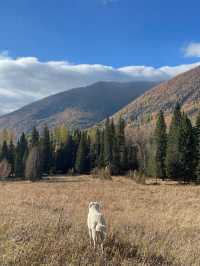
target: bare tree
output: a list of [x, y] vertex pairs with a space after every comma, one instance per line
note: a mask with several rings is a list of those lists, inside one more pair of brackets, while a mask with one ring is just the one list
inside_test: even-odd
[[145, 172], [147, 163], [147, 147], [148, 141], [151, 135], [152, 129], [153, 128], [148, 128], [144, 127], [127, 125], [125, 131], [126, 138], [129, 144], [137, 147], [138, 151], [139, 167], [142, 172]]
[[5, 159], [1, 161], [0, 164], [0, 177], [2, 178], [6, 178], [10, 176], [11, 172], [11, 166], [6, 159]]

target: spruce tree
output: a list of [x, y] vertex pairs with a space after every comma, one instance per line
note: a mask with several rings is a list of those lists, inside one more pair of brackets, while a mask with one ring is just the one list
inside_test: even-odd
[[72, 136], [70, 135], [69, 134], [65, 147], [65, 172], [66, 172], [73, 168], [73, 149], [74, 145]]
[[81, 132], [77, 129], [73, 131], [72, 134], [72, 146], [73, 144], [72, 149], [72, 164], [75, 168], [76, 158], [77, 152], [79, 145], [81, 136]]
[[104, 136], [104, 165], [107, 166], [111, 166], [112, 158], [112, 137], [113, 137], [112, 135], [113, 127], [111, 127], [110, 120], [111, 119], [107, 118], [105, 123]]
[[71, 135], [68, 135], [68, 138], [66, 143], [61, 145], [57, 151], [56, 154], [56, 168], [57, 172], [64, 174], [70, 169], [73, 168], [73, 146], [74, 148], [72, 137]]
[[105, 167], [104, 152], [104, 141], [105, 129], [103, 129], [102, 131], [101, 129], [100, 136], [100, 154], [98, 163], [98, 167], [100, 168]]
[[137, 170], [139, 165], [138, 166], [137, 153], [137, 148], [133, 146], [128, 146], [126, 147], [127, 159], [127, 169], [125, 170]]
[[200, 183], [200, 113], [199, 113], [196, 119], [195, 131], [196, 141], [196, 165], [195, 169], [196, 179], [197, 183]]
[[39, 133], [36, 128], [37, 127], [33, 127], [31, 135], [31, 147], [35, 147], [35, 146], [39, 145]]
[[117, 133], [116, 131], [117, 137], [117, 143], [118, 147], [120, 168], [123, 170], [124, 170], [128, 167], [126, 166], [127, 160], [126, 162], [127, 155], [127, 151], [125, 145], [126, 147], [125, 138], [125, 123], [124, 119], [121, 118], [123, 117], [120, 117], [117, 126]]
[[182, 114], [182, 117], [180, 127], [180, 132], [179, 147], [180, 153], [179, 164], [180, 172], [179, 179], [183, 179], [186, 183], [187, 182], [193, 179], [195, 174], [195, 162], [196, 148], [195, 137], [192, 125], [190, 120], [187, 116], [186, 114]]
[[9, 157], [8, 152], [8, 148], [7, 143], [4, 139], [1, 152], [1, 160], [5, 159], [8, 160], [8, 155]]
[[87, 155], [88, 157], [87, 153], [86, 140], [86, 136], [84, 132], [82, 132], [80, 141], [77, 152], [76, 156], [75, 169], [77, 173], [82, 174], [86, 173], [87, 171]]
[[23, 132], [22, 134], [19, 140], [18, 139], [15, 155], [15, 176], [21, 178], [25, 176], [25, 163], [28, 156], [28, 145], [25, 134]]
[[51, 142], [49, 129], [48, 129], [47, 125], [45, 125], [43, 133], [42, 144], [42, 162], [43, 166], [42, 169], [43, 173], [49, 174], [50, 170], [52, 166], [52, 147]]
[[13, 176], [15, 168], [15, 147], [12, 140], [11, 139], [8, 149], [8, 161], [11, 166], [11, 176]]
[[91, 143], [90, 148], [90, 164], [92, 169], [96, 167], [99, 167], [100, 163], [101, 147], [101, 133], [98, 127], [95, 132], [94, 139], [93, 143]]
[[117, 175], [118, 174], [120, 173], [120, 156], [118, 143], [117, 139], [116, 134], [113, 135], [112, 144], [112, 154], [111, 171], [112, 173]]
[[182, 117], [180, 106], [177, 102], [175, 108], [170, 126], [169, 131], [167, 143], [166, 162], [166, 171], [167, 177], [172, 178], [179, 178], [181, 173], [180, 164], [180, 128]]
[[160, 111], [158, 115], [155, 132], [154, 131], [155, 150], [155, 166], [156, 176], [161, 178], [164, 179], [166, 175], [166, 170], [165, 163], [166, 157], [167, 139], [166, 126], [164, 118], [164, 115], [162, 111]]

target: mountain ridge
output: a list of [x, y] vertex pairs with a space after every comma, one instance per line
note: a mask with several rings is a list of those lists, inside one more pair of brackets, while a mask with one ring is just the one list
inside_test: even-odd
[[94, 125], [107, 117], [112, 115], [126, 105], [131, 101], [158, 83], [159, 82], [148, 82], [144, 81], [138, 82], [105, 82], [101, 81], [88, 86], [76, 88], [53, 95], [27, 105], [13, 112], [0, 117], [0, 130], [5, 128], [13, 130], [18, 136], [22, 131], [29, 132], [35, 125], [39, 130], [46, 124], [51, 128], [58, 126], [62, 124], [70, 128], [70, 129], [77, 128], [83, 129]]
[[173, 110], [176, 103], [179, 102], [182, 107], [182, 109], [193, 121], [197, 114], [200, 110], [200, 65], [198, 67], [178, 75], [170, 80], [164, 82], [160, 84], [149, 90], [139, 97], [131, 102], [126, 106], [119, 111], [113, 116], [115, 120], [121, 116], [125, 119], [128, 124], [138, 125], [142, 125], [146, 123], [155, 123], [155, 119], [157, 114], [160, 110], [164, 110], [167, 123], [168, 123], [170, 119]]

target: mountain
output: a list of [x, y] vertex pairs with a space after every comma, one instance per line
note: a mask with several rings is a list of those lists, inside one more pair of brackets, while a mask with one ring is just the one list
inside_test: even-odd
[[51, 128], [63, 124], [69, 128], [86, 128], [94, 125], [107, 117], [112, 115], [133, 100], [155, 85], [155, 82], [131, 82], [127, 83], [107, 82], [99, 82], [92, 85], [84, 87], [72, 89], [43, 99], [28, 105], [18, 110], [6, 115], [0, 117], [0, 129], [8, 128], [14, 131], [16, 135], [20, 134], [23, 131], [28, 132], [35, 126], [40, 129], [46, 124]]
[[130, 103], [125, 107], [114, 115], [114, 118], [117, 120], [120, 115], [126, 120], [129, 125], [142, 125], [146, 126], [155, 123], [155, 119], [158, 112], [162, 109], [165, 113], [167, 123], [169, 123], [174, 107], [177, 101], [181, 104], [182, 110], [186, 112], [193, 121], [197, 114], [200, 110], [200, 66], [188, 71], [183, 73], [170, 80], [158, 85], [145, 93]]

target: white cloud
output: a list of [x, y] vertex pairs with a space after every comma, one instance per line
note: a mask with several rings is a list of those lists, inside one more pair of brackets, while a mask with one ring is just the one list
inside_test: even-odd
[[200, 43], [192, 42], [190, 43], [183, 49], [185, 57], [200, 57]]
[[93, 65], [85, 64], [78, 65], [63, 61], [56, 61], [42, 62], [34, 57], [29, 57], [11, 58], [5, 52], [0, 55], [0, 114], [5, 113], [16, 109], [24, 105], [47, 96], [53, 94], [76, 87], [85, 86], [100, 81], [119, 81], [123, 82], [141, 80], [158, 81], [168, 79], [178, 74], [200, 65], [200, 63], [185, 65], [181, 65], [172, 67], [166, 66], [160, 68], [156, 68], [148, 66], [129, 66], [118, 68], [97, 64]]

